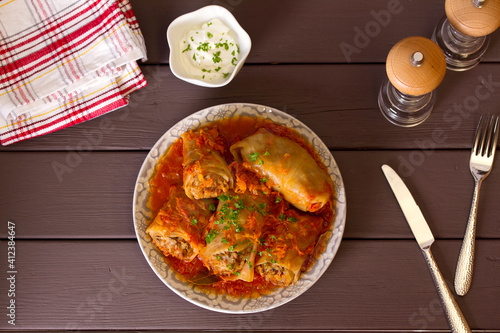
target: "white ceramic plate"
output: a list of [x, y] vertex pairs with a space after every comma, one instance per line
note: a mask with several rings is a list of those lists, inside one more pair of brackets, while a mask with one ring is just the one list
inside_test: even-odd
[[[227, 313], [253, 313], [268, 310], [287, 303], [302, 294], [316, 282], [326, 270], [332, 261], [339, 247], [345, 226], [346, 208], [345, 192], [341, 174], [335, 161], [328, 149], [320, 139], [306, 126], [298, 120], [283, 112], [269, 107], [252, 104], [224, 104], [205, 109], [195, 113], [176, 124], [161, 137], [153, 147], [147, 156], [140, 170], [135, 187], [133, 206], [134, 226], [140, 247], [149, 264], [158, 277], [175, 293], [192, 303], [210, 310]], [[157, 251], [149, 236], [145, 232], [149, 222], [149, 211], [146, 204], [149, 196], [149, 181], [158, 160], [171, 144], [185, 132], [213, 121], [235, 116], [244, 115], [267, 118], [275, 122], [296, 130], [312, 144], [326, 166], [335, 185], [335, 215], [332, 234], [327, 244], [325, 251], [310, 270], [302, 275], [296, 284], [275, 290], [272, 294], [252, 299], [229, 299], [224, 295], [208, 295], [189, 284], [178, 280], [173, 272], [165, 262], [162, 254]]]

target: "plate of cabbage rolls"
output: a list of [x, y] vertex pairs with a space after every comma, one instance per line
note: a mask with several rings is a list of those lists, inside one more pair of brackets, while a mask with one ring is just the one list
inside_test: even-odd
[[323, 275], [333, 260], [341, 242], [345, 224], [346, 208], [345, 190], [340, 172], [331, 153], [321, 140], [305, 125], [285, 112], [265, 106], [243, 103], [218, 105], [193, 113], [169, 129], [157, 142], [146, 157], [138, 175], [133, 198], [134, 225], [140, 248], [153, 271], [170, 289], [183, 298], [206, 309], [228, 313], [252, 313], [268, 310], [289, 302], [306, 291]]

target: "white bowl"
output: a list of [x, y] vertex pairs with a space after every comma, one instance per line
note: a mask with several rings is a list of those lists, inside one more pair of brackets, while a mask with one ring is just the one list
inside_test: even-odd
[[[169, 62], [170, 68], [173, 74], [180, 79], [193, 84], [206, 87], [220, 87], [228, 84], [237, 74], [243, 65], [251, 49], [251, 40], [249, 36], [246, 32], [239, 24], [235, 18], [228, 10], [223, 7], [215, 5], [211, 5], [183, 15], [175, 19], [169, 26], [167, 30], [167, 39], [170, 50]], [[189, 75], [182, 65], [181, 59], [182, 51], [180, 48], [180, 42], [186, 33], [194, 27], [209, 21], [217, 18], [230, 28], [240, 49], [240, 58], [232, 73], [222, 81], [213, 83], [193, 78]]]

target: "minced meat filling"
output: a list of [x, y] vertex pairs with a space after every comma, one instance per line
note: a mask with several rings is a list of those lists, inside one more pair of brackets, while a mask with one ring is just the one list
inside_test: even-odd
[[191, 190], [195, 198], [207, 198], [216, 197], [222, 193], [228, 192], [229, 188], [229, 184], [228, 180], [220, 176], [214, 177], [212, 182], [206, 182], [205, 180], [196, 182]]
[[290, 284], [293, 280], [293, 274], [291, 271], [280, 265], [265, 263], [267, 264], [260, 265], [256, 267], [257, 272], [262, 276], [268, 281], [276, 285], [282, 286], [286, 286]]
[[228, 275], [233, 274], [242, 270], [250, 253], [252, 248], [249, 246], [241, 252], [234, 252], [226, 251], [213, 256], [209, 260], [209, 264], [213, 271], [217, 274]]
[[177, 237], [167, 237], [155, 236], [154, 239], [157, 246], [163, 251], [179, 259], [183, 260], [192, 256], [193, 254], [193, 249], [191, 245], [185, 240], [181, 238]]

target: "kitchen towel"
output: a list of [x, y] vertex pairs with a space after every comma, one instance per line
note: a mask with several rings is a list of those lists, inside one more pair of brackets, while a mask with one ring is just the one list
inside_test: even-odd
[[80, 123], [127, 105], [130, 93], [145, 86], [146, 82], [135, 60], [146, 58], [145, 44], [136, 19], [128, 0], [8, 0], [0, 2], [0, 143], [5, 145], [45, 134]]

